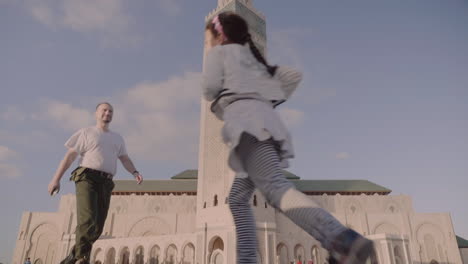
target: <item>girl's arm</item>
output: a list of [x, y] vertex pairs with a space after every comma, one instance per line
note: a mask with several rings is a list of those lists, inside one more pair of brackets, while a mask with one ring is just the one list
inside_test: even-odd
[[279, 66], [276, 71], [274, 78], [278, 79], [281, 83], [281, 87], [283, 91], [285, 94], [286, 99], [288, 99], [292, 94], [295, 90], [301, 81], [302, 79], [302, 73], [295, 69], [290, 67], [284, 66]]
[[204, 65], [203, 74], [202, 86], [204, 98], [209, 101], [214, 100], [223, 88], [224, 77], [223, 56], [223, 51], [219, 48], [215, 47], [210, 50], [207, 55], [205, 61]]

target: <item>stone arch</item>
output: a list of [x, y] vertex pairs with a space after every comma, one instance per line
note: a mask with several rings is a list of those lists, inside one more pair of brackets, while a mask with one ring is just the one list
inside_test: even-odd
[[165, 253], [165, 264], [174, 264], [178, 263], [177, 257], [178, 253], [177, 247], [173, 244], [171, 244], [166, 248]]
[[182, 264], [194, 264], [195, 262], [195, 247], [193, 243], [189, 242], [182, 247]]
[[47, 222], [41, 223], [36, 226], [31, 233], [30, 237], [27, 241], [28, 244], [25, 256], [29, 256], [33, 259], [39, 260], [43, 263], [52, 263], [56, 262], [54, 259], [59, 248], [58, 247], [59, 234], [58, 234], [56, 226], [54, 224]]
[[432, 223], [425, 222], [419, 225], [416, 229], [416, 238], [421, 247], [423, 255], [426, 258], [423, 260], [429, 262], [433, 260], [438, 261], [442, 261], [441, 256], [439, 256], [438, 250], [439, 246], [447, 244], [446, 243], [445, 237], [440, 227]]
[[132, 263], [137, 264], [144, 264], [144, 255], [145, 257], [144, 251], [144, 247], [142, 245], [138, 245], [140, 246], [135, 247], [133, 257], [134, 255], [133, 259], [134, 259]]
[[118, 262], [120, 264], [129, 264], [130, 262], [130, 251], [128, 247], [127, 246], [120, 248]]
[[395, 245], [397, 246], [394, 246], [393, 253], [395, 261], [395, 264], [401, 264], [405, 263], [405, 259], [401, 248], [399, 245]]
[[159, 264], [162, 262], [161, 251], [160, 253], [160, 248], [158, 245], [154, 245], [150, 248], [149, 257], [149, 264]]
[[431, 233], [435, 236], [436, 240], [443, 240], [443, 243], [446, 243], [444, 233], [441, 228], [437, 225], [436, 225], [432, 223], [426, 222], [417, 226], [416, 231], [416, 236], [418, 239], [421, 238], [421, 234], [427, 233]]
[[301, 260], [299, 261], [304, 262], [306, 257], [305, 255], [305, 251], [304, 247], [300, 244], [297, 244], [294, 249], [294, 258], [296, 261]]
[[[210, 241], [208, 245], [208, 256], [209, 264], [210, 262], [216, 260], [217, 258], [219, 262], [220, 259], [224, 259], [224, 243], [223, 239], [219, 236], [215, 236], [211, 238]], [[219, 252], [218, 253], [219, 256], [215, 256], [215, 252]]]
[[288, 248], [285, 243], [281, 242], [277, 245], [276, 250], [276, 263], [279, 264], [285, 263], [289, 263], [289, 253]]
[[171, 226], [163, 220], [155, 216], [149, 216], [151, 217], [146, 217], [140, 220], [133, 224], [128, 233], [127, 237], [144, 237], [162, 235], [166, 235], [171, 233]]
[[109, 250], [108, 248], [105, 258], [105, 264], [115, 264], [116, 262], [116, 252], [114, 248], [112, 246]]
[[93, 248], [93, 253], [91, 258], [92, 262], [93, 263], [100, 262], [102, 264], [104, 261], [104, 253], [102, 249], [101, 248], [97, 248], [94, 250]]
[[311, 249], [311, 258], [314, 264], [315, 263], [321, 263], [320, 260], [320, 251], [318, 246], [317, 245], [313, 245]]
[[445, 260], [446, 258], [441, 245], [440, 243], [438, 246], [439, 257], [441, 261]]
[[224, 264], [224, 252], [221, 250], [218, 249], [213, 252], [209, 259], [209, 264]]
[[210, 240], [209, 245], [210, 252], [211, 251], [215, 251], [213, 250], [219, 249], [223, 251], [224, 251], [224, 243], [223, 239], [219, 236], [215, 236]]
[[379, 234], [383, 233], [390, 234], [399, 234], [401, 233], [399, 229], [399, 228], [392, 224], [386, 222], [382, 222], [375, 226], [375, 227], [373, 230], [373, 234]]
[[423, 245], [426, 257], [426, 259], [430, 260], [432, 259], [433, 260], [438, 259], [436, 242], [434, 238], [434, 236], [428, 233], [424, 235], [423, 241], [424, 241]]

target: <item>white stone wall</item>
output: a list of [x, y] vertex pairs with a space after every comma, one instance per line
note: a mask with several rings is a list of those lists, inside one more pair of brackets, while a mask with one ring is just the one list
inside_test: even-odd
[[[195, 262], [202, 263], [217, 254], [227, 263], [235, 263], [235, 234], [231, 215], [225, 202], [204, 209], [209, 225], [196, 228], [196, 196], [112, 196], [109, 214], [102, 237], [95, 244], [92, 257], [102, 261], [115, 250], [115, 261], [119, 261], [122, 252], [128, 248], [129, 260], [136, 260], [138, 248], [142, 248], [144, 263], [149, 263], [151, 250], [158, 247], [161, 258], [166, 258], [171, 251], [177, 261], [181, 261], [186, 250], [186, 255], [195, 255]], [[424, 214], [413, 211], [410, 197], [404, 195], [394, 196], [328, 196], [311, 196], [321, 206], [328, 210], [346, 225], [354, 228], [375, 241], [379, 259], [381, 264], [406, 263], [430, 263], [433, 259], [439, 263], [462, 264], [449, 213], [438, 213]], [[57, 263], [63, 258], [74, 243], [74, 232], [76, 221], [75, 195], [62, 195], [58, 211], [54, 213], [25, 212], [22, 217], [12, 264], [21, 264], [25, 257], [30, 256], [34, 263], [39, 259], [44, 263]], [[296, 260], [301, 256], [302, 260], [314, 259], [324, 263], [327, 255], [318, 242], [269, 205], [265, 208], [265, 199], [257, 193], [257, 206], [253, 206], [257, 221], [257, 231], [260, 244], [259, 253], [263, 263], [275, 263], [279, 259]], [[468, 252], [461, 251], [465, 259]], [[230, 219], [230, 223], [225, 223], [223, 219]]]
[[468, 264], [468, 248], [461, 248], [460, 251], [461, 256], [463, 264]]

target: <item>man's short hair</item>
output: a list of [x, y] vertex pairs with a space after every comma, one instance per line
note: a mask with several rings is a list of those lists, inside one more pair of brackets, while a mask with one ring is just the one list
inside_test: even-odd
[[108, 102], [101, 102], [96, 105], [96, 110], [97, 110], [99, 106], [104, 104], [109, 105], [113, 110], [113, 106]]

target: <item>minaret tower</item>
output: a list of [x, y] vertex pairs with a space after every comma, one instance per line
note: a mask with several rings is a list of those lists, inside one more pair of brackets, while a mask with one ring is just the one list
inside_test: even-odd
[[[221, 136], [222, 123], [210, 112], [209, 103], [202, 99], [201, 106], [199, 155], [197, 203], [197, 262], [201, 264], [215, 263], [216, 259], [221, 258], [223, 263], [235, 263], [235, 229], [230, 211], [227, 203], [227, 199], [234, 176], [234, 172], [230, 170], [227, 164], [228, 149], [222, 141]], [[253, 8], [252, 0], [218, 0], [218, 6], [205, 18], [205, 22], [211, 20], [216, 14], [226, 11], [232, 11], [244, 17], [248, 23], [252, 37], [260, 51], [264, 52], [266, 45], [266, 34], [265, 17]], [[205, 46], [204, 53], [204, 58], [207, 50]]]

